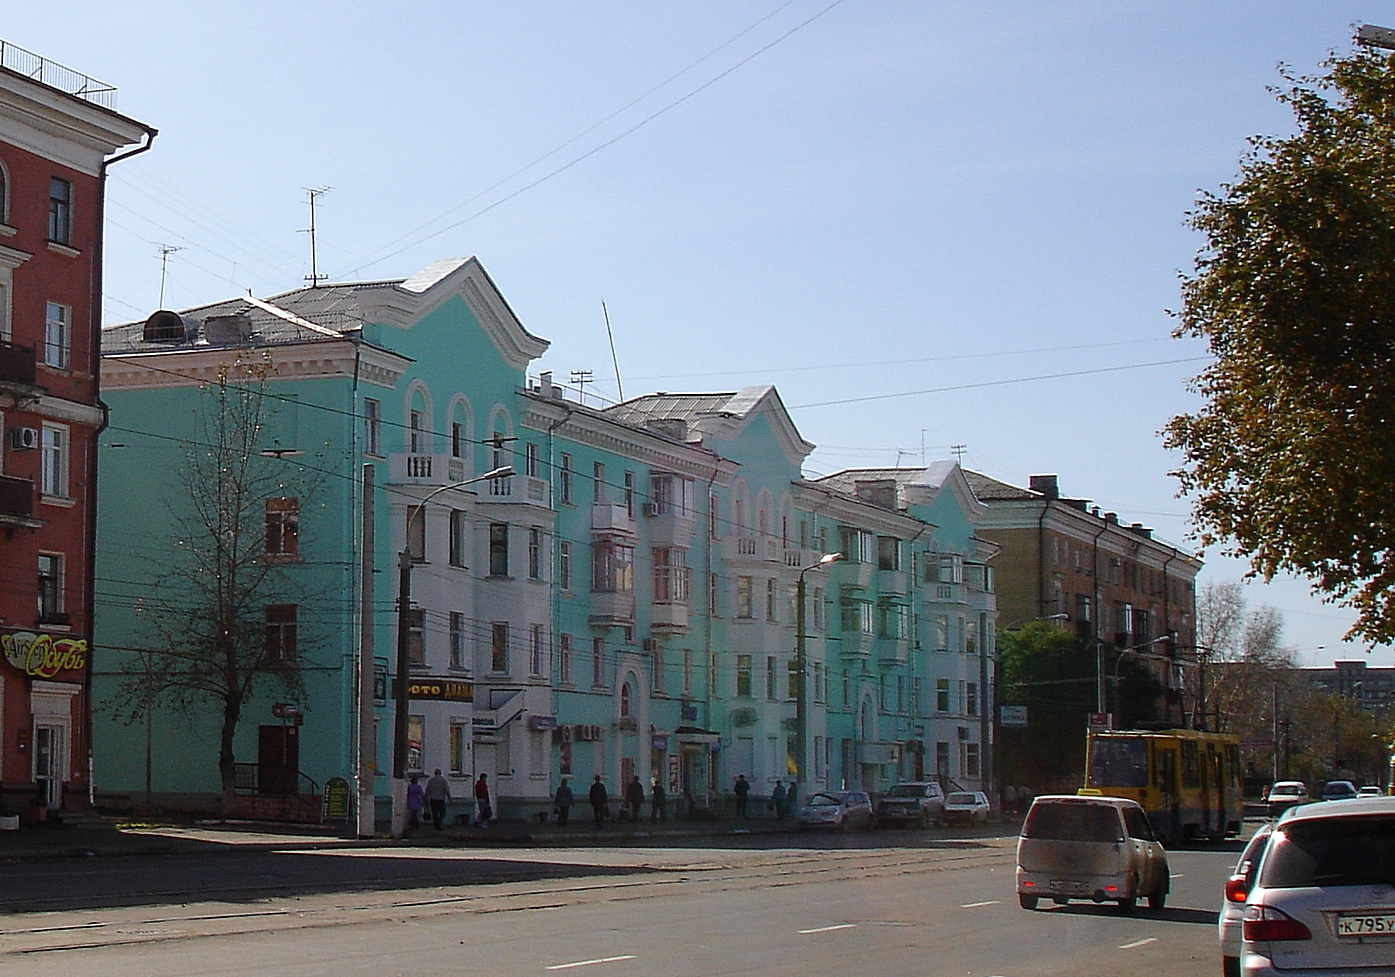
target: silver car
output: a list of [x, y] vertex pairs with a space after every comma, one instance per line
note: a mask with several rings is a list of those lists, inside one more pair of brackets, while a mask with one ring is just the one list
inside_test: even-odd
[[848, 831], [858, 828], [873, 830], [876, 820], [869, 795], [862, 791], [830, 791], [811, 794], [798, 812], [798, 828], [825, 827]]
[[1239, 977], [1242, 922], [1248, 894], [1254, 883], [1260, 859], [1271, 835], [1273, 824], [1264, 824], [1255, 833], [1247, 844], [1225, 886], [1218, 921], [1218, 929], [1223, 968], [1223, 977]]
[[1309, 805], [1293, 810], [1275, 825], [1248, 896], [1242, 924], [1241, 971], [1246, 977], [1333, 977], [1395, 972], [1395, 798], [1381, 797]]

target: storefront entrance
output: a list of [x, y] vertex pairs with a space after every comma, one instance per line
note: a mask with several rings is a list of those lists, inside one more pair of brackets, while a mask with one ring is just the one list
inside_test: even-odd
[[36, 724], [34, 730], [34, 751], [33, 756], [34, 778], [37, 789], [37, 801], [52, 811], [62, 808], [64, 754], [63, 729], [59, 726], [44, 724]]

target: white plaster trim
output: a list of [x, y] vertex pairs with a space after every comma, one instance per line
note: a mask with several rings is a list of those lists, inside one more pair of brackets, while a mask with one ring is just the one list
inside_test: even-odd
[[[32, 257], [32, 253], [0, 245], [0, 267], [11, 270], [17, 268]], [[10, 229], [13, 234], [14, 229]]]
[[47, 241], [46, 246], [49, 251], [68, 257], [75, 258], [81, 256], [82, 252], [78, 249], [72, 247], [55, 241]]
[[98, 177], [104, 156], [125, 146], [138, 143], [149, 130], [136, 121], [29, 79], [13, 71], [0, 70], [0, 125], [4, 128], [6, 142], [92, 177]]
[[[101, 359], [103, 390], [120, 390], [194, 386], [217, 381], [221, 369], [232, 364], [250, 352], [266, 357], [273, 369], [269, 380], [350, 377], [354, 376], [356, 343], [327, 340], [268, 346], [200, 348], [134, 353], [107, 353]], [[409, 358], [374, 346], [358, 344], [360, 379], [367, 384], [393, 390], [412, 362]]]
[[47, 419], [95, 427], [99, 426], [103, 419], [103, 411], [98, 407], [41, 394], [36, 405], [29, 409]]

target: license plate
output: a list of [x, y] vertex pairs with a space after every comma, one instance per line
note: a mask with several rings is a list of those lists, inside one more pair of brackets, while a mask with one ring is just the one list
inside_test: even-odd
[[1379, 913], [1375, 914], [1350, 914], [1338, 916], [1336, 922], [1337, 936], [1342, 937], [1353, 937], [1373, 935], [1395, 935], [1395, 913]]

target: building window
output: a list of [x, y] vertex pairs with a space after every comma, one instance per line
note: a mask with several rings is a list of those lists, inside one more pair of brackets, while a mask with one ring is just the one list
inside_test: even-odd
[[468, 521], [465, 511], [452, 509], [449, 514], [449, 562], [452, 567], [465, 568]]
[[776, 700], [778, 696], [777, 677], [777, 667], [778, 661], [776, 657], [772, 656], [767, 656], [766, 666], [766, 693], [769, 700]]
[[606, 483], [606, 467], [604, 463], [597, 462], [593, 464], [593, 500], [595, 504], [605, 504], [607, 500]]
[[465, 654], [465, 615], [461, 612], [452, 611], [449, 615], [449, 636], [450, 668], [455, 669], [467, 669]]
[[936, 711], [946, 713], [950, 711], [950, 684], [949, 679], [944, 678], [936, 679], [935, 687], [936, 691]]
[[974, 742], [967, 742], [962, 744], [963, 748], [963, 759], [964, 775], [971, 778], [980, 776], [979, 759], [979, 744]]
[[682, 661], [682, 692], [684, 696], [691, 695], [693, 690], [693, 682], [694, 654], [691, 649], [684, 649]]
[[558, 655], [558, 665], [559, 681], [563, 684], [570, 685], [573, 681], [573, 640], [571, 634], [561, 634], [559, 638]]
[[634, 547], [614, 540], [599, 540], [592, 544], [592, 558], [593, 564], [592, 591], [599, 593], [633, 593], [633, 568]]
[[489, 575], [497, 577], [507, 577], [509, 573], [509, 527], [507, 523], [491, 523], [489, 531]]
[[452, 421], [450, 428], [450, 444], [451, 456], [457, 458], [464, 458], [466, 453], [467, 439], [466, 429], [464, 423], [460, 421]]
[[426, 534], [426, 522], [427, 514], [422, 506], [416, 505], [407, 507], [406, 514], [406, 547], [409, 558], [415, 562], [424, 562], [426, 558], [425, 548]]
[[570, 541], [559, 542], [558, 581], [560, 589], [564, 591], [570, 591], [572, 586], [572, 545]]
[[736, 682], [736, 696], [741, 697], [750, 697], [752, 693], [752, 656], [748, 654], [738, 654], [737, 659]]
[[948, 615], [938, 615], [935, 624], [935, 649], [941, 651], [948, 651], [950, 647], [950, 632], [949, 619]]
[[687, 549], [676, 547], [657, 547], [652, 549], [653, 573], [653, 600], [658, 603], [688, 604], [689, 599], [689, 573], [686, 564]]
[[622, 685], [620, 693], [620, 718], [632, 718], [633, 702], [633, 694], [631, 685], [629, 681], [625, 681]]
[[424, 414], [420, 411], [413, 409], [409, 413], [408, 452], [416, 454], [425, 452], [426, 441]]
[[525, 472], [528, 477], [538, 477], [539, 463], [539, 456], [537, 444], [532, 442], [525, 442]]
[[67, 429], [45, 424], [41, 432], [41, 453], [40, 490], [42, 494], [57, 497], [67, 497], [69, 480], [69, 434]]
[[658, 695], [665, 695], [666, 683], [665, 672], [666, 668], [665, 651], [663, 647], [656, 646], [652, 663], [653, 692]]
[[935, 762], [936, 778], [942, 780], [951, 776], [950, 763], [950, 746], [948, 742], [940, 741], [935, 744]]
[[44, 361], [47, 365], [61, 369], [69, 369], [71, 361], [71, 309], [67, 306], [53, 302], [46, 302]]
[[798, 700], [800, 696], [798, 664], [796, 659], [791, 659], [787, 665], [787, 698], [791, 700]]
[[462, 722], [452, 720], [449, 729], [449, 765], [450, 773], [455, 776], [465, 776], [471, 772], [468, 760], [469, 745], [473, 735], [473, 730]]
[[267, 556], [280, 557], [295, 557], [298, 553], [298, 537], [299, 533], [298, 514], [299, 507], [297, 498], [274, 498], [265, 500], [265, 514], [264, 552]]
[[634, 516], [635, 488], [635, 474], [631, 471], [627, 471], [623, 473], [623, 501], [628, 514], [632, 519]]
[[570, 454], [564, 453], [560, 455], [559, 488], [560, 501], [565, 504], [573, 504], [573, 460]]
[[720, 577], [715, 573], [709, 573], [708, 576], [708, 613], [711, 618], [718, 618], [721, 616], [720, 609]]
[[812, 611], [812, 624], [813, 628], [821, 630], [826, 627], [825, 614], [825, 600], [823, 588], [816, 588], [813, 590]]
[[54, 177], [50, 182], [48, 241], [64, 245], [72, 245], [72, 185], [70, 181]]
[[847, 562], [873, 564], [877, 563], [877, 538], [873, 533], [845, 526], [839, 527], [840, 551]]
[[753, 578], [749, 576], [738, 576], [736, 580], [737, 586], [737, 598], [736, 617], [742, 619], [749, 619], [753, 617], [753, 610], [752, 606], [753, 598]]
[[37, 608], [39, 623], [58, 623], [62, 609], [62, 556], [54, 554], [39, 554], [38, 559], [37, 596]]
[[491, 626], [491, 671], [495, 673], [509, 673], [509, 624], [505, 622], [493, 622]]
[[545, 675], [544, 632], [543, 624], [530, 624], [530, 676], [539, 677]]
[[532, 526], [528, 531], [528, 579], [533, 580], [540, 580], [542, 576], [542, 530]]
[[297, 626], [298, 604], [278, 604], [265, 606], [265, 657], [272, 662], [294, 662], [297, 658]]
[[900, 570], [900, 542], [896, 538], [882, 536], [877, 538], [878, 548], [878, 569], [883, 570], [895, 571]]
[[963, 583], [964, 564], [963, 557], [957, 554], [940, 554], [939, 559], [939, 582], [945, 584], [959, 584]]
[[425, 655], [425, 611], [420, 608], [409, 608], [406, 612], [405, 620], [407, 635], [408, 660], [411, 665], [418, 666], [424, 666], [426, 662]]
[[421, 771], [424, 764], [423, 758], [425, 751], [425, 717], [421, 715], [408, 715], [408, 735], [407, 768], [412, 771]]
[[377, 400], [365, 398], [363, 405], [364, 437], [364, 452], [371, 455], [381, 455], [381, 435], [382, 413], [381, 403]]
[[709, 509], [709, 538], [716, 539], [720, 538], [719, 515], [719, 504], [718, 499], [715, 493], [709, 493], [708, 503]]
[[594, 637], [592, 643], [592, 662], [593, 668], [592, 683], [593, 687], [602, 688], [606, 686], [605, 675], [605, 639], [601, 637]]
[[852, 599], [843, 599], [841, 604], [842, 618], [842, 631], [847, 632], [859, 632], [865, 634], [875, 634], [875, 624], [872, 604], [867, 601]]
[[965, 711], [968, 716], [978, 716], [978, 684], [975, 682], [967, 682], [965, 686]]
[[776, 580], [768, 577], [765, 581], [765, 617], [768, 622], [777, 622]]

